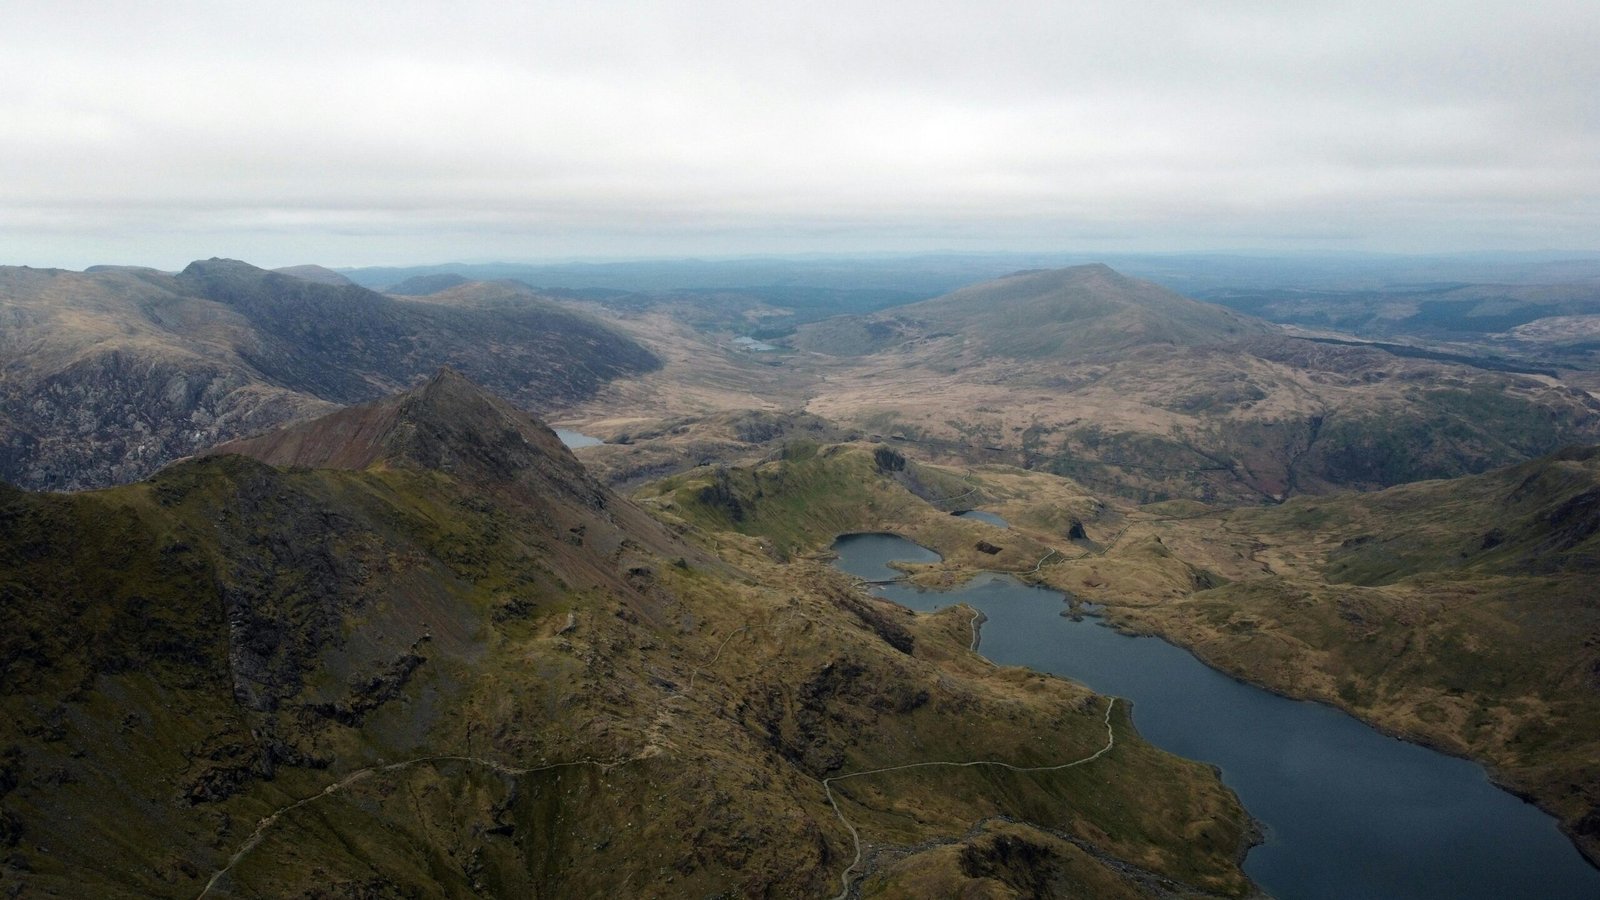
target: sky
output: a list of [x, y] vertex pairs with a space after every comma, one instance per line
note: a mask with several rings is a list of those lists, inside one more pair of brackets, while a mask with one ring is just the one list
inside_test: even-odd
[[1349, 251], [1600, 250], [1600, 2], [1568, 2], [1294, 2], [717, 2], [248, 2], [6, 0], [0, 40], [0, 263], [77, 268], [103, 262], [171, 266], [224, 255], [272, 266], [312, 262], [340, 266], [444, 262], [936, 251]]

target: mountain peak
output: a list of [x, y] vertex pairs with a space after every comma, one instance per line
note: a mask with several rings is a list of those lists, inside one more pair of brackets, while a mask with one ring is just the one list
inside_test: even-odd
[[230, 258], [214, 257], [206, 260], [194, 260], [179, 273], [181, 277], [187, 276], [192, 277], [225, 273], [263, 272], [267, 271], [244, 261]]
[[539, 489], [577, 496], [600, 506], [601, 490], [550, 428], [529, 414], [500, 399], [449, 367], [443, 367], [417, 388], [371, 403], [348, 407], [324, 417], [291, 425], [257, 437], [218, 446], [212, 454], [237, 453], [280, 467], [363, 469], [374, 467], [431, 469], [476, 482], [533, 482]]
[[988, 355], [1015, 358], [1079, 358], [1102, 357], [1148, 346], [1195, 347], [1227, 343], [1269, 331], [1270, 326], [1222, 307], [1193, 300], [1149, 282], [1127, 277], [1101, 262], [1065, 268], [1022, 271], [927, 300], [859, 317], [842, 317], [808, 326], [797, 339], [797, 346], [826, 353], [875, 351], [936, 335], [957, 335]]
[[336, 286], [347, 286], [355, 284], [343, 275], [325, 267], [313, 264], [306, 264], [278, 268], [271, 270], [276, 273], [289, 276], [312, 282]]

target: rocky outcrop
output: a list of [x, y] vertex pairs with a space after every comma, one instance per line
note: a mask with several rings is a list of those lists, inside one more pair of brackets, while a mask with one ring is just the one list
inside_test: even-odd
[[163, 464], [232, 438], [268, 429], [282, 422], [331, 410], [332, 404], [304, 395], [266, 385], [244, 367], [225, 367], [194, 359], [156, 359], [134, 352], [112, 351], [79, 361], [28, 386], [6, 384], [4, 407], [9, 433], [0, 450], [0, 477], [34, 489], [66, 490], [136, 480]]
[[645, 348], [596, 320], [525, 291], [492, 308], [399, 300], [329, 278], [265, 271], [237, 261], [212, 260], [192, 264], [176, 277], [151, 270], [112, 268], [83, 273], [0, 268], [0, 352], [7, 353], [7, 367], [0, 375], [0, 478], [33, 489], [71, 490], [136, 480], [168, 463], [220, 443], [407, 388], [447, 363], [514, 400], [519, 406], [541, 412], [586, 398], [611, 379], [654, 369], [660, 362]]

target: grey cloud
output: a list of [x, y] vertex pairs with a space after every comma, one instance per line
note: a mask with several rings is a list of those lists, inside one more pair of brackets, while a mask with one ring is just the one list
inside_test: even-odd
[[852, 4], [644, 3], [278, 3], [45, 3], [11, 3], [0, 47], [0, 234], [11, 261], [85, 264], [109, 258], [170, 264], [229, 248], [259, 262], [397, 262], [391, 254], [536, 256], [1058, 246], [1065, 240], [1121, 241], [1129, 250], [1337, 242], [1341, 247], [1402, 250], [1561, 246], [1592, 250], [1600, 221], [1600, 109], [1589, 95], [1600, 79], [1600, 13], [1592, 2]]

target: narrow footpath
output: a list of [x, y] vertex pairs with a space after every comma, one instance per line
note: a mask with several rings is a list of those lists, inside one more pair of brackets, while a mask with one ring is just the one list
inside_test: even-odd
[[[255, 828], [226, 863], [209, 878], [195, 900], [204, 900], [229, 873], [261, 842], [268, 831], [286, 815], [304, 806], [334, 795], [373, 776], [433, 763], [460, 763], [478, 766], [508, 777], [520, 777], [563, 768], [593, 766], [604, 772], [653, 756], [648, 746], [639, 753], [613, 760], [586, 758], [528, 767], [513, 766], [483, 757], [452, 755], [425, 756], [359, 769], [326, 786], [320, 791], [285, 805], [259, 820]], [[828, 803], [836, 816], [850, 834], [854, 847], [854, 857], [840, 876], [841, 891], [833, 900], [847, 900], [852, 884], [852, 875], [862, 862], [863, 845], [860, 833], [839, 804], [832, 785], [838, 782], [892, 772], [928, 768], [998, 767], [1021, 773], [1058, 771], [1091, 763], [1112, 750], [1116, 744], [1111, 719], [1115, 698], [1107, 698], [1104, 722], [1107, 732], [1107, 743], [1090, 755], [1055, 765], [1024, 767], [997, 760], [950, 761], [942, 760], [910, 763], [855, 772], [818, 779]], [[686, 699], [695, 686], [700, 675], [716, 663], [734, 638], [757, 630], [778, 629], [792, 621], [799, 612], [792, 612], [777, 624], [740, 626], [724, 638], [711, 658], [692, 672], [685, 690], [674, 699]], [[977, 647], [980, 612], [974, 612], [972, 649]]]
[[826, 796], [836, 815], [850, 833], [854, 844], [854, 859], [840, 876], [841, 890], [832, 900], [848, 900], [851, 888], [851, 875], [862, 860], [862, 843], [858, 830], [846, 816], [837, 801], [832, 786], [835, 782], [891, 772], [934, 767], [955, 768], [989, 766], [1002, 768], [1021, 773], [1052, 772], [1084, 765], [1096, 760], [1113, 749], [1116, 743], [1111, 717], [1116, 698], [1108, 697], [1104, 719], [1108, 740], [1104, 746], [1090, 755], [1061, 764], [1046, 766], [1023, 767], [1001, 761], [988, 760], [966, 761], [934, 761], [905, 764], [855, 772], [821, 779]]

